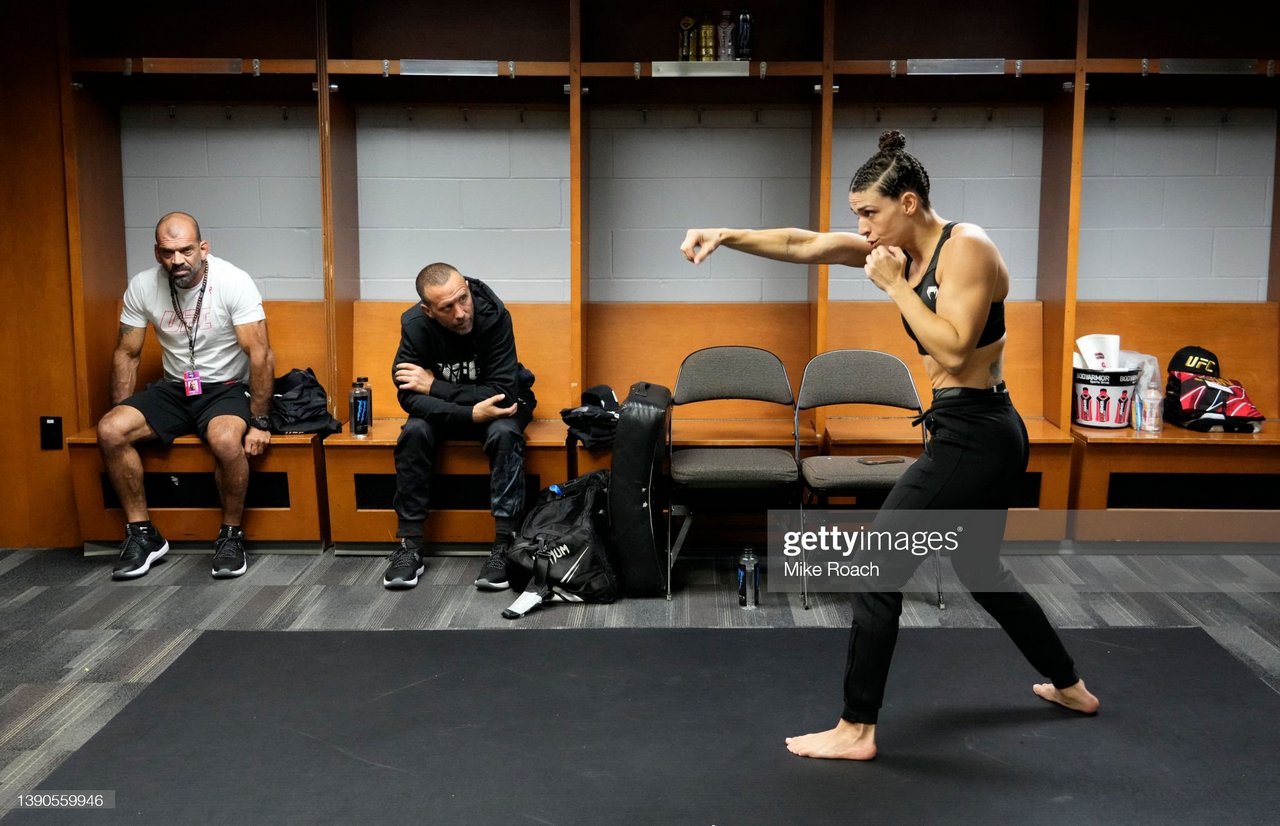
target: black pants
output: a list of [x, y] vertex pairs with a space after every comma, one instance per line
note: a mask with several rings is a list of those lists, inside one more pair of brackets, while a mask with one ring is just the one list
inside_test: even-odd
[[[936, 399], [924, 420], [931, 433], [924, 455], [907, 470], [887, 497], [873, 528], [893, 530], [895, 510], [977, 510], [1006, 512], [1028, 464], [1029, 444], [1026, 429], [1007, 394], [974, 390]], [[874, 561], [880, 568], [875, 590], [853, 594], [853, 618], [845, 677], [843, 718], [851, 723], [876, 723], [897, 637], [903, 597], [900, 590], [925, 557], [906, 554], [862, 556], [860, 562]], [[958, 576], [979, 603], [998, 622], [1033, 667], [1060, 689], [1078, 681], [1072, 660], [1037, 602], [1019, 585], [999, 558], [1004, 518], [987, 541], [963, 544], [951, 557]]]
[[396, 483], [394, 506], [398, 520], [397, 536], [421, 537], [428, 509], [432, 470], [438, 444], [450, 439], [481, 441], [490, 466], [490, 511], [496, 517], [519, 517], [524, 511], [525, 487], [523, 463], [525, 444], [524, 429], [531, 419], [531, 409], [522, 405], [514, 416], [497, 419], [482, 425], [449, 427], [432, 424], [421, 418], [409, 417], [403, 426], [395, 449]]

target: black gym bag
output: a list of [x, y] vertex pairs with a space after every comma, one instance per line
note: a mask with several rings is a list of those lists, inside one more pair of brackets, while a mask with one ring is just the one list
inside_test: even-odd
[[539, 494], [538, 501], [528, 513], [507, 556], [507, 577], [513, 590], [522, 592], [502, 616], [510, 619], [521, 617], [541, 603], [557, 599], [573, 602], [611, 603], [620, 596], [618, 581], [608, 557], [607, 543], [610, 535], [608, 521], [609, 471], [597, 470], [563, 484], [550, 486]]

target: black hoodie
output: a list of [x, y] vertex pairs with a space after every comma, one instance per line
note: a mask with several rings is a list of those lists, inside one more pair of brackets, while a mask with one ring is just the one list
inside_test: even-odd
[[472, 330], [467, 336], [453, 333], [428, 317], [420, 304], [411, 306], [401, 315], [401, 339], [392, 367], [394, 377], [395, 365], [404, 362], [415, 364], [431, 371], [434, 377], [429, 395], [407, 390], [398, 390], [398, 400], [407, 414], [440, 424], [472, 424], [472, 407], [494, 395], [505, 395], [502, 406], [508, 406], [518, 399], [520, 403], [532, 405], [532, 375], [519, 364], [510, 313], [489, 287], [479, 280], [466, 278], [471, 291], [474, 316]]

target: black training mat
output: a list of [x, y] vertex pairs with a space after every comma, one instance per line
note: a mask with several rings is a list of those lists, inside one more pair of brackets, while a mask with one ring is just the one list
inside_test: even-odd
[[1057, 823], [1273, 823], [1280, 806], [1277, 729], [1280, 697], [1198, 629], [1118, 629], [1063, 632], [1082, 674], [1104, 703], [1100, 716], [1086, 719], [1041, 701], [1028, 691], [1034, 676], [1000, 630], [916, 629], [902, 631], [880, 728], [880, 757], [870, 764], [801, 759], [785, 751], [783, 737], [829, 727], [838, 715], [847, 631], [832, 629], [594, 629], [590, 630], [261, 632], [209, 631], [40, 786], [45, 790], [116, 790], [116, 810], [72, 813], [14, 810], [11, 822], [276, 823], [582, 824]]

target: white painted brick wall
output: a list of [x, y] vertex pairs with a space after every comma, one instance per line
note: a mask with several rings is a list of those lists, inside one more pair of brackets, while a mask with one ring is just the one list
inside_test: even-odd
[[[631, 109], [593, 110], [590, 121], [588, 297], [596, 301], [805, 301], [807, 269], [723, 250], [698, 269], [685, 263], [677, 248], [688, 226], [806, 226], [809, 222], [810, 113], [804, 109]], [[427, 262], [444, 259], [493, 284], [506, 299], [565, 302], [569, 294], [568, 132], [565, 113], [376, 107], [357, 113], [363, 297], [412, 301], [412, 277]], [[1266, 110], [1211, 110], [1095, 109], [1087, 117], [1078, 295], [1085, 300], [1265, 300], [1274, 182], [1276, 116]], [[121, 112], [128, 273], [150, 267], [153, 223], [166, 211], [180, 209], [195, 213], [215, 252], [251, 272], [268, 299], [322, 298], [318, 151], [314, 110], [303, 107], [130, 105]], [[943, 216], [984, 225], [1010, 265], [1015, 300], [1035, 297], [1042, 118], [1037, 109], [938, 109], [838, 110], [833, 137], [832, 228], [855, 229], [847, 203], [848, 179], [872, 151], [883, 128], [901, 128], [931, 175], [933, 202]], [[831, 296], [837, 300], [884, 300], [859, 269], [832, 269]]]
[[[879, 135], [886, 129], [899, 129], [907, 136], [907, 151], [916, 156], [930, 175], [931, 203], [944, 219], [977, 223], [984, 227], [1003, 255], [1011, 275], [1010, 299], [1021, 300], [1034, 299], [1038, 253], [1039, 201], [1043, 129], [1041, 110], [1032, 108], [1004, 108], [951, 107], [935, 109], [882, 109], [876, 122], [876, 110], [838, 110], [833, 134], [832, 229], [856, 231], [856, 219], [848, 204], [848, 184], [859, 167], [877, 151]], [[860, 268], [834, 267], [830, 271], [830, 296], [836, 300], [887, 300], [882, 292], [869, 282]]]
[[619, 109], [591, 112], [590, 143], [588, 299], [593, 301], [742, 302], [807, 300], [807, 267], [777, 263], [723, 248], [696, 269], [678, 251], [688, 227], [806, 226], [809, 222], [809, 183], [811, 114], [804, 110], [776, 109], [755, 110]]
[[[280, 300], [323, 299], [321, 221], [318, 147], [315, 108], [244, 105], [227, 106], [184, 106], [130, 105], [121, 110], [121, 138], [128, 275], [153, 266], [154, 225], [162, 214], [178, 209], [195, 215], [212, 252], [252, 274], [265, 298]], [[121, 294], [128, 277], [121, 274]]]
[[506, 301], [565, 302], [569, 297], [569, 151], [567, 114], [558, 112], [445, 108], [415, 109], [368, 107], [357, 111], [357, 157], [359, 181], [361, 244], [361, 298], [413, 302], [415, 277], [423, 266], [436, 261], [448, 262], [467, 275], [485, 280]]
[[1089, 110], [1086, 122], [1078, 295], [1081, 300], [1261, 301], [1266, 299], [1276, 138], [1275, 110], [1099, 108]]

